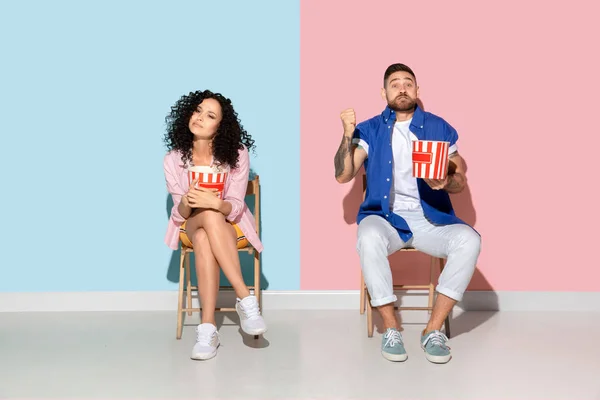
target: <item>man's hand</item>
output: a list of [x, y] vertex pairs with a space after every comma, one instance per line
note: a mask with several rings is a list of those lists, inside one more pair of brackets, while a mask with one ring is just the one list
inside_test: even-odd
[[352, 161], [353, 151], [352, 139], [356, 125], [356, 117], [353, 109], [347, 109], [342, 111], [340, 115], [344, 131], [341, 143], [334, 158], [335, 174], [337, 180], [340, 181], [340, 178], [347, 172], [351, 172], [347, 175], [353, 175]]
[[341, 120], [343, 125], [344, 134], [351, 137], [356, 127], [356, 117], [355, 113], [353, 109], [350, 108], [343, 111], [340, 115]]
[[356, 116], [353, 109], [346, 109], [339, 114], [342, 122], [344, 131], [341, 142], [334, 158], [335, 174], [336, 180], [340, 183], [346, 183], [353, 179], [357, 172], [363, 164], [367, 156], [367, 152], [363, 148], [352, 143], [355, 130], [356, 130]]
[[446, 179], [424, 179], [427, 184], [434, 190], [440, 190], [445, 189], [446, 185], [448, 181], [448, 177], [444, 178]]
[[456, 152], [450, 155], [448, 165], [448, 174], [446, 178], [442, 180], [438, 180], [424, 179], [427, 184], [434, 190], [445, 190], [450, 193], [458, 193], [462, 191], [466, 184], [466, 179], [463, 158]]

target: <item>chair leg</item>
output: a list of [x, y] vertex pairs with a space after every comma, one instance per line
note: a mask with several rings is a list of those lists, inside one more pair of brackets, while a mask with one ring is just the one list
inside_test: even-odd
[[[191, 281], [191, 280], [190, 257], [188, 256], [185, 261], [185, 265], [187, 280], [187, 293], [186, 308], [191, 309], [192, 308], [192, 304], [191, 287], [192, 286]], [[190, 310], [188, 312], [188, 316], [192, 316], [192, 311]]]
[[261, 307], [262, 310], [261, 298], [261, 294], [260, 273], [260, 255], [258, 251], [254, 250], [254, 294], [260, 307]]
[[360, 295], [360, 315], [364, 314], [366, 305], [365, 302], [365, 286], [364, 275], [361, 271]]
[[[261, 298], [261, 294], [260, 271], [260, 256], [258, 251], [254, 250], [254, 288], [255, 296], [259, 305], [259, 306], [262, 311]], [[259, 335], [254, 335], [254, 340], [259, 339]]]
[[373, 337], [373, 331], [374, 329], [372, 315], [372, 307], [370, 301], [370, 296], [367, 291], [366, 295], [367, 323], [368, 338], [369, 336], [369, 338]]
[[434, 280], [434, 273], [436, 261], [436, 257], [431, 257], [430, 266], [429, 292], [428, 301], [428, 311], [431, 315], [433, 308], [433, 304], [435, 291]]
[[181, 249], [180, 265], [179, 272], [179, 280], [178, 299], [178, 303], [177, 324], [176, 337], [178, 340], [181, 339], [183, 326], [183, 308], [184, 288], [185, 270], [184, 265], [186, 257], [186, 253], [184, 249]]

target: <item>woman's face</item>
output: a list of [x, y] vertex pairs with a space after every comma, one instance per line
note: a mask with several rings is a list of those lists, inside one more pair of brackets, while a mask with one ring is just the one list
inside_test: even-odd
[[212, 139], [216, 133], [222, 118], [222, 112], [220, 104], [216, 99], [208, 98], [202, 101], [192, 115], [189, 121], [189, 128], [196, 139]]

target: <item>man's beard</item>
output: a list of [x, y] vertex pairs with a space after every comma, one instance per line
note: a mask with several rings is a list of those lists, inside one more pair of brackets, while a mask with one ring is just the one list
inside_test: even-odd
[[412, 111], [416, 108], [416, 101], [408, 96], [398, 96], [391, 101], [388, 101], [388, 106], [393, 110], [397, 112], [401, 112]]

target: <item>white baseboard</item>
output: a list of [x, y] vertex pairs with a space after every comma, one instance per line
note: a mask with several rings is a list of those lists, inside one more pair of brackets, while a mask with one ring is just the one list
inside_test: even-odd
[[[177, 307], [177, 291], [163, 291], [147, 292], [133, 291], [131, 292], [66, 292], [0, 293], [0, 312], [101, 311], [174, 311]], [[457, 307], [458, 311], [591, 311], [600, 312], [600, 292], [570, 292], [486, 291], [468, 291]], [[262, 310], [359, 310], [359, 290], [331, 291], [267, 291], [263, 291]], [[401, 306], [427, 306], [427, 296], [418, 291], [397, 292]], [[232, 292], [221, 292], [218, 302], [220, 306], [232, 306], [236, 298]], [[197, 307], [197, 298], [194, 293], [193, 304]]]

